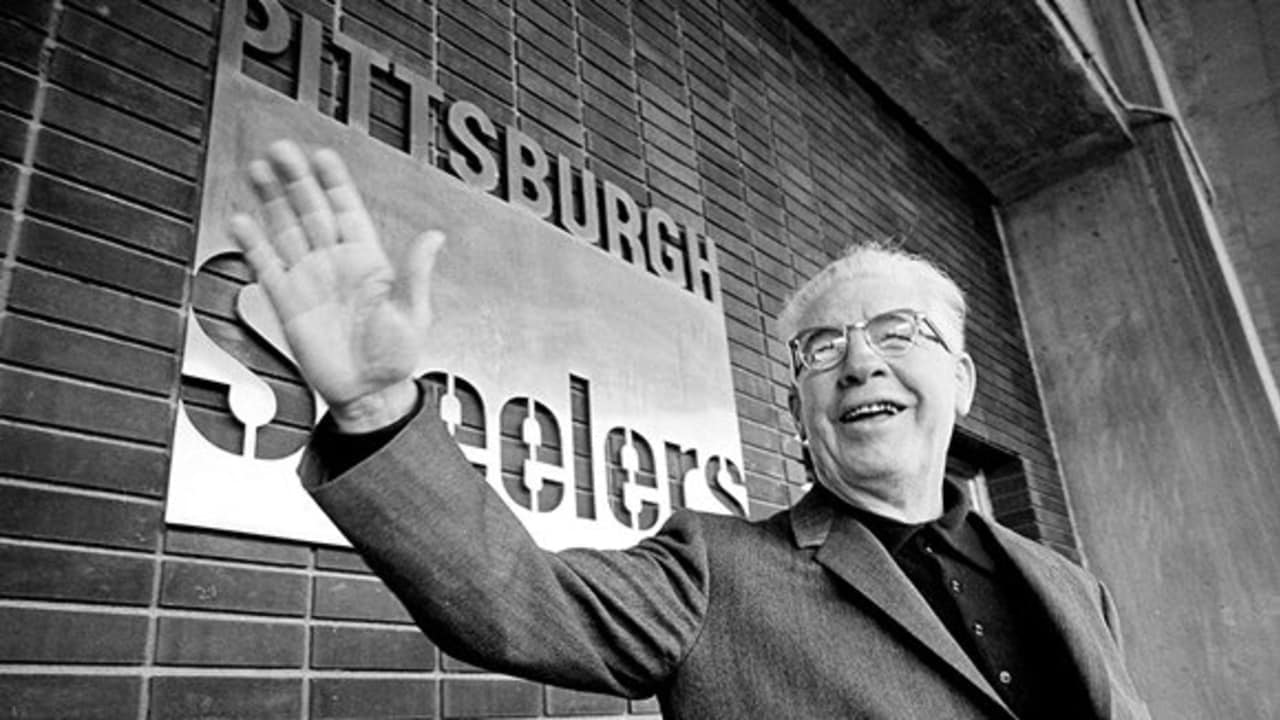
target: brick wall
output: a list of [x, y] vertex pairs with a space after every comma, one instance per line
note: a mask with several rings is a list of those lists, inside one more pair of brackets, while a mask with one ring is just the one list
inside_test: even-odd
[[[163, 526], [171, 433], [179, 396], [204, 409], [207, 428], [218, 424], [219, 399], [181, 380], [178, 371], [187, 304], [200, 307], [200, 321], [259, 363], [283, 397], [298, 396], [297, 380], [258, 348], [221, 305], [245, 275], [234, 263], [195, 274], [192, 265], [220, 3], [210, 0], [11, 0], [0, 6], [0, 365], [0, 713], [8, 717], [491, 717], [653, 715], [657, 704], [570, 692], [485, 673], [441, 654], [411, 627], [405, 612], [350, 551]], [[971, 350], [981, 371], [977, 406], [956, 446], [973, 463], [986, 464], [997, 514], [1008, 524], [1075, 556], [1073, 533], [986, 193], [785, 9], [765, 0], [436, 0], [344, 0], [337, 9], [321, 0], [286, 2], [438, 82], [449, 100], [472, 100], [498, 124], [515, 123], [539, 143], [716, 239], [752, 514], [764, 515], [790, 504], [806, 477], [786, 407], [788, 373], [783, 345], [772, 337], [772, 318], [791, 289], [855, 238], [895, 235], [942, 260], [972, 296]], [[305, 408], [282, 420], [275, 443], [290, 447], [306, 431]], [[397, 128], [375, 111], [372, 135], [395, 144]], [[330, 94], [325, 101], [338, 114], [345, 99]]]

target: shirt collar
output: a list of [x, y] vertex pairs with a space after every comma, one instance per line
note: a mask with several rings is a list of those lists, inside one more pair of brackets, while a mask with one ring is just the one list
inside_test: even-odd
[[989, 572], [995, 570], [995, 563], [987, 551], [974, 523], [970, 521], [971, 507], [967, 493], [958, 485], [948, 480], [943, 485], [943, 515], [933, 521], [916, 525], [903, 523], [848, 505], [820, 484], [816, 484], [790, 511], [795, 541], [799, 547], [811, 547], [823, 545], [829, 536], [836, 513], [849, 513], [877, 537], [891, 555], [896, 555], [916, 533], [925, 530], [938, 539], [948, 548], [963, 559]]
[[988, 572], [995, 572], [995, 563], [984, 542], [976, 526], [976, 514], [971, 513], [971, 505], [967, 492], [956, 483], [948, 481], [944, 484], [944, 512], [942, 516], [927, 525], [929, 532], [962, 559]]

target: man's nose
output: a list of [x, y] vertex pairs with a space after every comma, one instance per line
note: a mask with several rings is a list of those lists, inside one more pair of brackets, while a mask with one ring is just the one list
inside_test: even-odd
[[885, 360], [870, 344], [870, 339], [866, 332], [856, 329], [851, 329], [847, 348], [840, 369], [840, 383], [847, 385], [854, 385], [864, 383], [872, 377], [887, 372], [887, 366]]

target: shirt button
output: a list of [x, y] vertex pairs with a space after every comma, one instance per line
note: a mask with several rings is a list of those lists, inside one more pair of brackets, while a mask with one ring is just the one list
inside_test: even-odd
[[998, 675], [999, 682], [1005, 685], [1009, 685], [1012, 680], [1012, 676], [1010, 672], [1006, 671], [1000, 671]]
[[949, 585], [952, 591], [956, 593], [960, 593], [962, 589], [962, 583], [957, 579], [950, 579]]
[[931, 543], [925, 542], [923, 545], [923, 549], [926, 553], [931, 555], [935, 553], [935, 549]]
[[984, 625], [980, 622], [974, 622], [972, 628], [974, 635], [978, 637], [983, 637], [985, 632]]

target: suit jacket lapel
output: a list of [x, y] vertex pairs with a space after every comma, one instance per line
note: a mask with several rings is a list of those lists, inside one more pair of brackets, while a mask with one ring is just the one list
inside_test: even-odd
[[920, 642], [926, 650], [962, 676], [1012, 716], [1008, 708], [874, 535], [851, 516], [837, 511], [839, 501], [818, 485], [791, 510], [796, 542], [803, 547], [819, 546], [815, 559], [877, 607], [892, 621]]
[[991, 528], [993, 536], [1026, 580], [1047, 611], [1049, 619], [1066, 645], [1083, 679], [1098, 718], [1105, 720], [1112, 718], [1112, 697], [1113, 685], [1111, 674], [1102, 652], [1103, 644], [1111, 641], [1100, 618], [1090, 616], [1098, 614], [1096, 603], [1087, 596], [1091, 589], [1082, 587], [1082, 583], [1054, 564], [1047, 563], [1021, 541], [1003, 534], [1013, 532], [999, 528]]

